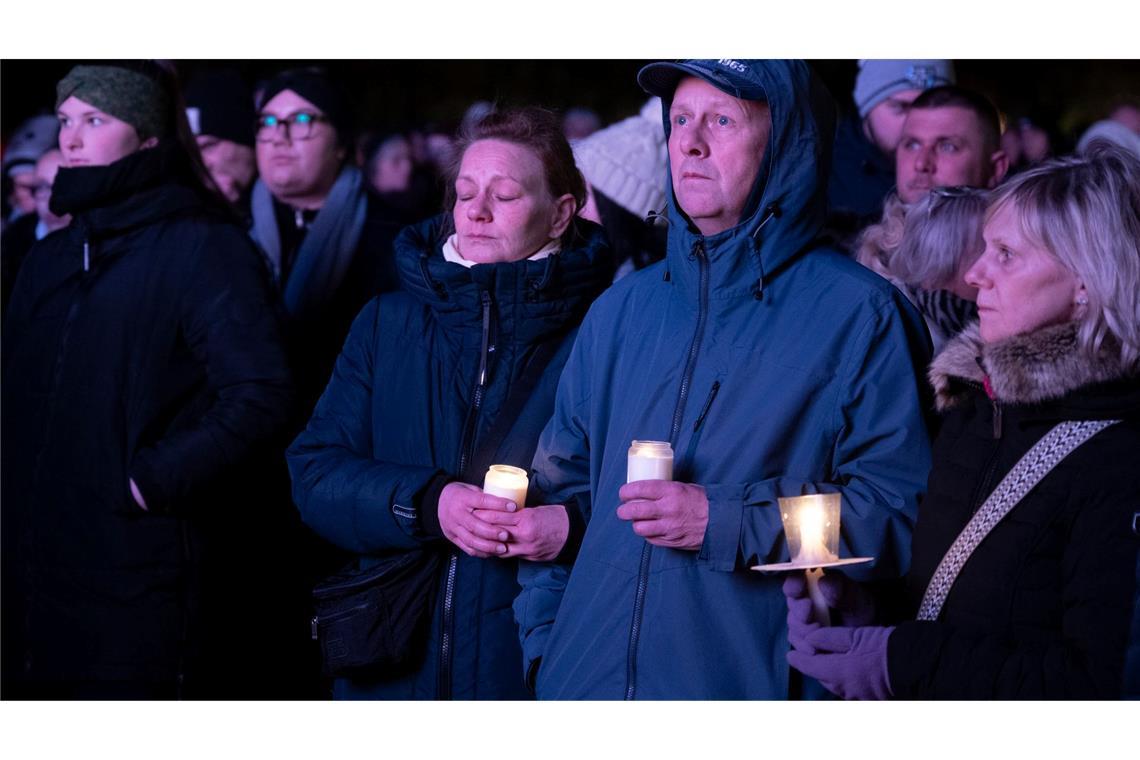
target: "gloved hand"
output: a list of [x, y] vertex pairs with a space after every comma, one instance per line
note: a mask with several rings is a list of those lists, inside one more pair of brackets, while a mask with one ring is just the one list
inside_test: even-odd
[[[815, 678], [830, 691], [844, 699], [859, 700], [884, 700], [892, 696], [887, 665], [887, 648], [889, 637], [895, 628], [873, 626], [824, 628], [812, 623], [814, 630], [805, 630], [797, 637], [801, 645], [788, 652], [787, 658], [790, 665], [806, 675]], [[792, 614], [789, 602], [789, 621]]]
[[[843, 626], [865, 626], [873, 622], [875, 610], [874, 602], [869, 592], [860, 585], [840, 574], [824, 574], [819, 582], [819, 589], [832, 612], [832, 620]], [[812, 609], [805, 576], [800, 573], [791, 573], [786, 577], [783, 587], [788, 606], [787, 620], [790, 644], [799, 649], [806, 649], [805, 634], [822, 627], [812, 619]]]

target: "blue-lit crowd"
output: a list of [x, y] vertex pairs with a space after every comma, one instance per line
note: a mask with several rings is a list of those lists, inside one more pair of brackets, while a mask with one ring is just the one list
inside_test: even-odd
[[[184, 82], [171, 62], [99, 61], [75, 66], [57, 83], [53, 111], [22, 123], [4, 146], [2, 409], [2, 687], [4, 699], [394, 699], [398, 700], [1115, 699], [1140, 696], [1140, 104], [1123, 100], [1065, 152], [1033, 121], [1009, 122], [986, 96], [957, 84], [951, 60], [862, 60], [845, 110], [805, 61], [705, 59], [649, 63], [635, 78], [647, 99], [640, 111], [604, 127], [591, 111], [476, 102], [457, 126], [379, 133], [359, 123], [351, 90], [322, 67], [287, 68], [249, 88], [235, 70], [202, 66]], [[827, 525], [838, 538], [825, 555], [807, 555], [791, 502], [839, 504]], [[640, 476], [633, 460], [644, 450], [672, 457]], [[494, 486], [501, 476], [521, 479], [521, 491]]]

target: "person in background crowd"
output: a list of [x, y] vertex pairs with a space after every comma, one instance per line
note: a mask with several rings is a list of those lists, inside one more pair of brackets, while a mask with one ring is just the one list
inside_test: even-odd
[[[526, 697], [516, 630], [508, 610], [518, 590], [517, 559], [551, 559], [578, 546], [571, 515], [563, 505], [515, 504], [479, 489], [489, 463], [527, 465], [552, 408], [556, 384], [588, 305], [610, 282], [614, 266], [601, 228], [574, 216], [584, 202], [585, 186], [554, 114], [534, 108], [489, 113], [463, 137], [446, 215], [403, 230], [395, 245], [404, 291], [374, 299], [358, 317], [312, 419], [288, 452], [296, 503], [306, 522], [325, 538], [358, 555], [365, 568], [382, 557], [423, 547], [443, 554], [446, 584], [435, 597], [430, 628], [405, 669], [337, 680], [333, 694], [339, 698], [448, 699], [521, 699]], [[526, 398], [512, 399], [515, 387], [526, 387]]]
[[587, 202], [581, 212], [582, 217], [603, 225], [614, 249], [618, 267], [615, 279], [660, 260], [665, 256], [665, 227], [647, 220], [650, 215], [663, 212], [665, 204], [665, 193], [661, 178], [667, 163], [667, 150], [660, 118], [660, 100], [652, 97], [638, 114], [596, 132], [573, 145], [576, 162], [587, 182]]
[[[1017, 176], [998, 190], [985, 215], [985, 251], [965, 276], [978, 291], [979, 322], [950, 343], [929, 369], [944, 422], [934, 448], [934, 464], [913, 539], [913, 563], [908, 578], [911, 610], [921, 619], [873, 627], [873, 610], [859, 600], [858, 588], [835, 575], [829, 596], [852, 619], [829, 629], [812, 622], [802, 577], [787, 580], [790, 664], [847, 699], [1107, 699], [1136, 694], [1137, 674], [1126, 672], [1126, 651], [1140, 646], [1131, 624], [1138, 612], [1137, 564], [1140, 539], [1136, 524], [1140, 483], [1140, 175], [1140, 160], [1102, 142], [1083, 157], [1050, 160]], [[1024, 456], [1045, 437], [1076, 436], [1075, 423], [1090, 427], [1091, 437], [1066, 456], [1051, 455], [1039, 484], [1014, 493], [1012, 512], [989, 518], [993, 493]], [[975, 515], [994, 527], [972, 552], [951, 548]], [[943, 563], [961, 570], [953, 577], [943, 575]]]
[[51, 187], [63, 160], [62, 153], [57, 149], [51, 149], [44, 153], [36, 163], [33, 174], [35, 181], [33, 192], [35, 203], [35, 214], [23, 216], [7, 228], [0, 239], [0, 259], [2, 266], [0, 277], [0, 290], [2, 297], [0, 304], [0, 313], [6, 313], [7, 307], [17, 274], [25, 256], [35, 242], [42, 239], [52, 232], [67, 226], [70, 220], [70, 215], [56, 216], [50, 209]]
[[563, 118], [563, 133], [568, 141], [572, 144], [591, 135], [600, 129], [602, 125], [599, 115], [591, 109], [582, 107], [573, 107], [567, 110]]
[[1107, 118], [1112, 121], [1122, 124], [1134, 133], [1140, 136], [1140, 104], [1134, 101], [1126, 100], [1117, 104], [1111, 111]]
[[59, 126], [55, 117], [50, 115], [40, 115], [23, 122], [14, 132], [3, 154], [2, 167], [4, 183], [4, 226], [23, 216], [30, 217], [35, 210], [34, 190], [37, 184], [34, 174], [35, 164], [42, 155], [56, 145]]
[[902, 130], [896, 154], [897, 193], [904, 204], [914, 204], [933, 188], [954, 186], [994, 188], [1001, 182], [1009, 168], [1009, 159], [1001, 149], [999, 116], [995, 108], [983, 95], [954, 85], [928, 89], [911, 103]]
[[[945, 343], [977, 318], [976, 289], [964, 283], [964, 274], [982, 252], [982, 219], [987, 203], [988, 191], [974, 188], [936, 188], [916, 203], [905, 216], [901, 232], [891, 244], [874, 234], [864, 237], [857, 260], [888, 279], [908, 297], [925, 318], [936, 356]], [[874, 225], [869, 231], [884, 236], [893, 228], [889, 225]]]
[[200, 528], [199, 517], [211, 507], [210, 490], [240, 476], [245, 455], [285, 426], [291, 401], [289, 374], [262, 262], [244, 232], [231, 222], [198, 157], [173, 75], [157, 64], [144, 61], [75, 66], [58, 84], [56, 98], [64, 162], [52, 187], [51, 212], [72, 215], [73, 224], [35, 244], [23, 265], [4, 324], [2, 446], [4, 695], [54, 698], [159, 698], [200, 695], [202, 628], [219, 622], [203, 618], [198, 583], [211, 536]]
[[255, 118], [251, 91], [235, 70], [208, 70], [198, 74], [189, 80], [186, 89], [187, 116], [205, 164], [220, 192], [244, 215], [249, 216], [249, 194], [257, 174], [254, 151], [254, 124]]
[[373, 136], [366, 145], [365, 154], [364, 172], [372, 189], [383, 203], [404, 223], [418, 222], [438, 211], [439, 205], [433, 203], [435, 194], [431, 191], [435, 180], [425, 176], [422, 171], [418, 171], [412, 156], [411, 142], [402, 132], [390, 132]]
[[894, 156], [910, 104], [924, 91], [933, 87], [955, 83], [955, 71], [950, 60], [860, 60], [853, 95], [856, 112], [846, 114], [840, 121], [837, 129], [831, 173], [828, 182], [829, 219], [826, 225], [830, 235], [844, 250], [852, 250], [858, 232], [879, 218], [885, 198], [895, 184]]
[[[540, 438], [531, 481], [539, 503], [565, 505], [589, 526], [572, 570], [564, 563], [522, 563], [518, 574], [524, 590], [515, 603], [528, 678], [539, 698], [672, 699], [783, 698], [794, 692], [785, 663], [785, 606], [778, 581], [747, 570], [759, 561], [777, 561], [784, 549], [776, 498], [825, 491], [843, 495], [845, 556], [875, 555], [875, 575], [898, 578], [908, 565], [908, 538], [930, 461], [920, 373], [930, 354], [921, 317], [897, 290], [847, 257], [816, 242], [824, 219], [834, 103], [805, 62], [722, 59], [650, 64], [637, 77], [644, 90], [661, 97], [668, 150], [668, 247], [665, 261], [623, 278], [601, 296], [586, 318], [560, 382], [553, 417]], [[631, 439], [669, 441], [675, 454], [673, 480], [625, 481]], [[805, 695], [816, 695], [819, 685], [803, 684]]]
[[287, 337], [300, 391], [299, 423], [303, 424], [325, 384], [354, 317], [374, 295], [397, 288], [391, 245], [399, 226], [369, 191], [362, 173], [347, 160], [353, 140], [351, 105], [343, 89], [318, 68], [285, 71], [266, 82], [257, 116], [256, 153], [259, 175], [252, 197], [253, 236], [266, 254], [287, 315]]

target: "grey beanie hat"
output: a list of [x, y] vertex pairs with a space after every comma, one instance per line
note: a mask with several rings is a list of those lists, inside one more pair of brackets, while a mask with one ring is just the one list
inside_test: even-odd
[[943, 59], [911, 60], [892, 60], [864, 59], [859, 61], [859, 68], [853, 93], [853, 98], [861, 118], [865, 118], [876, 105], [895, 93], [911, 89], [926, 90], [938, 86], [955, 84], [956, 78], [952, 61]]
[[585, 179], [598, 191], [635, 216], [643, 218], [651, 211], [659, 211], [665, 206], [665, 172], [667, 164], [667, 147], [661, 117], [661, 104], [659, 98], [654, 97], [647, 102], [638, 115], [623, 120], [596, 132], [572, 145], [576, 162]]

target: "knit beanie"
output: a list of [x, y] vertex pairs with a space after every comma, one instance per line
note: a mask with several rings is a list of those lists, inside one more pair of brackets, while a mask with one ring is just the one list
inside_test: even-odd
[[1093, 141], [1108, 142], [1129, 151], [1135, 158], [1140, 159], [1140, 136], [1121, 123], [1110, 120], [1103, 120], [1095, 123], [1084, 132], [1080, 138], [1077, 147], [1077, 152], [1082, 154], [1087, 153]]
[[878, 104], [895, 93], [912, 89], [925, 90], [938, 86], [955, 84], [956, 79], [952, 61], [939, 59], [923, 60], [878, 60], [865, 59], [860, 61], [853, 94], [853, 98], [861, 118], [866, 118], [867, 114]]
[[159, 82], [141, 71], [117, 65], [80, 65], [73, 68], [57, 85], [56, 108], [73, 96], [134, 127], [140, 140], [167, 135], [170, 102], [168, 94]]
[[596, 132], [572, 145], [577, 164], [584, 177], [594, 188], [637, 217], [643, 219], [652, 210], [660, 211], [665, 204], [665, 177], [667, 162], [667, 146], [661, 119], [661, 101], [656, 96], [647, 102], [638, 115], [623, 120]]
[[321, 69], [294, 69], [277, 74], [266, 83], [258, 105], [259, 110], [281, 91], [290, 90], [311, 103], [324, 114], [337, 132], [338, 143], [342, 146], [350, 146], [353, 140], [353, 125], [352, 110], [347, 93]]
[[206, 135], [251, 147], [254, 143], [254, 113], [252, 92], [237, 72], [229, 70], [212, 70], [194, 76], [187, 84], [185, 91], [186, 111], [191, 130], [196, 135]]
[[42, 115], [31, 118], [24, 122], [14, 131], [3, 155], [3, 172], [9, 176], [34, 170], [34, 165], [43, 154], [58, 145], [59, 121], [54, 115]]

